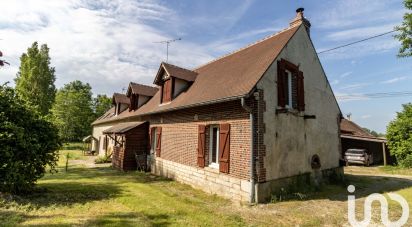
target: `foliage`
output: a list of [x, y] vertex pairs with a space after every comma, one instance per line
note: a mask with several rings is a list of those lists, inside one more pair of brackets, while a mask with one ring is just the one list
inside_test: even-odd
[[369, 128], [364, 128], [362, 129], [376, 137], [385, 137], [385, 134], [376, 132], [376, 131], [368, 129]]
[[[400, 31], [400, 33], [396, 35], [395, 34], [395, 38], [399, 40], [401, 43], [401, 47], [398, 54], [398, 57], [411, 57], [412, 55], [412, 13], [408, 12], [406, 12], [404, 16], [404, 20], [402, 24], [402, 25], [396, 27], [395, 29]], [[404, 0], [405, 9], [412, 10], [412, 0]]]
[[391, 154], [395, 156], [399, 164], [404, 167], [412, 167], [412, 103], [403, 105], [403, 110], [397, 113], [396, 119], [390, 122], [387, 129], [387, 134], [388, 146], [390, 150]]
[[97, 95], [97, 96], [94, 100], [94, 107], [95, 117], [97, 118], [101, 116], [105, 113], [111, 108], [112, 104], [112, 99], [108, 97], [106, 96], [108, 95]]
[[57, 150], [59, 149], [60, 144], [56, 128], [28, 106], [15, 92], [12, 88], [2, 85], [0, 88], [0, 151], [0, 191], [19, 193], [31, 190], [37, 180], [43, 176], [46, 171], [46, 165], [50, 166], [51, 170], [54, 170], [58, 156]]
[[111, 157], [106, 155], [102, 156], [99, 156], [99, 157], [95, 159], [95, 164], [110, 163], [111, 161]]
[[41, 45], [40, 50], [37, 42], [34, 42], [31, 47], [27, 49], [27, 53], [23, 53], [20, 59], [21, 64], [15, 80], [16, 86], [16, 90], [23, 100], [30, 103], [43, 115], [47, 115], [52, 107], [55, 97], [56, 89], [54, 83], [56, 79], [54, 67], [50, 67], [49, 49], [46, 44]]
[[[10, 65], [9, 63], [4, 60], [0, 59], [0, 67], [4, 66], [5, 64]], [[3, 55], [3, 54], [0, 50], [0, 57], [4, 56]]]
[[80, 81], [74, 81], [64, 85], [65, 86], [57, 91], [55, 103], [52, 108], [53, 121], [59, 129], [59, 134], [62, 140], [66, 142], [79, 141], [83, 138], [91, 133], [91, 123], [95, 118], [92, 107], [93, 104], [91, 88], [89, 84], [85, 84]]

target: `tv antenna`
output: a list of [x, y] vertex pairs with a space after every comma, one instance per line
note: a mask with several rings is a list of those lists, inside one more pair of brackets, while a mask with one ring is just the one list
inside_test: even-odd
[[154, 43], [157, 43], [166, 44], [167, 56], [166, 62], [168, 62], [169, 47], [170, 43], [182, 40], [181, 38], [177, 38], [177, 39], [166, 40], [157, 42]]

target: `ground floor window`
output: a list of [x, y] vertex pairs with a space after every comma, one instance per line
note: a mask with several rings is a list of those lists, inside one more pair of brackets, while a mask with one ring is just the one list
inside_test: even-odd
[[209, 166], [214, 168], [218, 168], [219, 166], [219, 126], [212, 126], [214, 125], [210, 126], [210, 137], [209, 160]]
[[157, 143], [158, 139], [157, 141], [157, 129], [158, 128], [154, 127], [150, 129], [152, 130], [151, 133], [151, 144], [150, 155], [154, 155], [156, 151]]

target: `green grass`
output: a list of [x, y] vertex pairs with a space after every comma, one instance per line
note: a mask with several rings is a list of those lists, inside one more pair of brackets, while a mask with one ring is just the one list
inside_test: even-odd
[[[135, 172], [122, 173], [108, 167], [88, 168], [82, 165], [71, 165], [67, 173], [63, 168], [64, 159], [60, 164], [58, 174], [48, 174], [39, 181], [35, 193], [17, 196], [5, 195], [0, 195], [0, 226], [105, 226], [298, 226], [342, 226], [346, 221], [347, 194], [346, 187], [333, 185], [324, 187], [321, 191], [313, 194], [306, 201], [289, 201], [272, 204], [265, 204], [249, 206], [226, 200], [214, 195], [207, 194], [183, 184], [147, 173]], [[409, 180], [387, 177], [379, 177], [347, 175], [347, 180], [352, 184], [356, 185], [357, 196], [362, 200], [367, 195], [373, 192], [384, 192], [395, 191], [405, 196], [408, 201], [412, 201], [412, 184]], [[399, 207], [391, 209], [391, 217], [399, 215]], [[78, 156], [80, 151], [61, 151], [61, 158], [68, 152]], [[359, 214], [363, 214], [363, 203], [357, 202]]]
[[412, 175], [412, 168], [406, 168], [398, 166], [393, 166], [387, 165], [389, 166], [383, 166], [379, 167], [379, 170], [385, 173], [391, 174], [408, 175]]

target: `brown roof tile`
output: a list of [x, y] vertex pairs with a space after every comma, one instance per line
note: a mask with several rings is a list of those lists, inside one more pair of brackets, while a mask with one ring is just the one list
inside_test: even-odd
[[346, 119], [342, 119], [340, 124], [341, 132], [342, 135], [348, 135], [362, 137], [368, 137], [372, 138], [376, 137], [363, 129], [363, 128], [352, 121]]
[[130, 100], [126, 95], [117, 93], [114, 93], [113, 96], [112, 102], [113, 104], [118, 103], [126, 104], [130, 105]]
[[151, 97], [155, 95], [158, 90], [158, 88], [145, 85], [132, 82], [130, 82], [129, 87], [127, 94], [128, 97], [130, 94], [130, 92], [134, 92], [132, 93], [137, 94], [148, 96]]
[[[135, 111], [125, 111], [115, 118], [120, 119], [135, 116], [174, 110], [236, 99], [249, 94], [268, 68], [295, 33], [301, 26], [297, 26], [289, 28], [232, 53], [217, 59], [198, 68], [193, 71], [198, 74], [196, 79], [187, 91], [183, 92], [170, 103], [164, 105], [160, 105], [160, 92], [156, 93], [153, 98], [144, 105]], [[108, 121], [109, 120], [97, 120], [92, 124], [96, 124]]]

